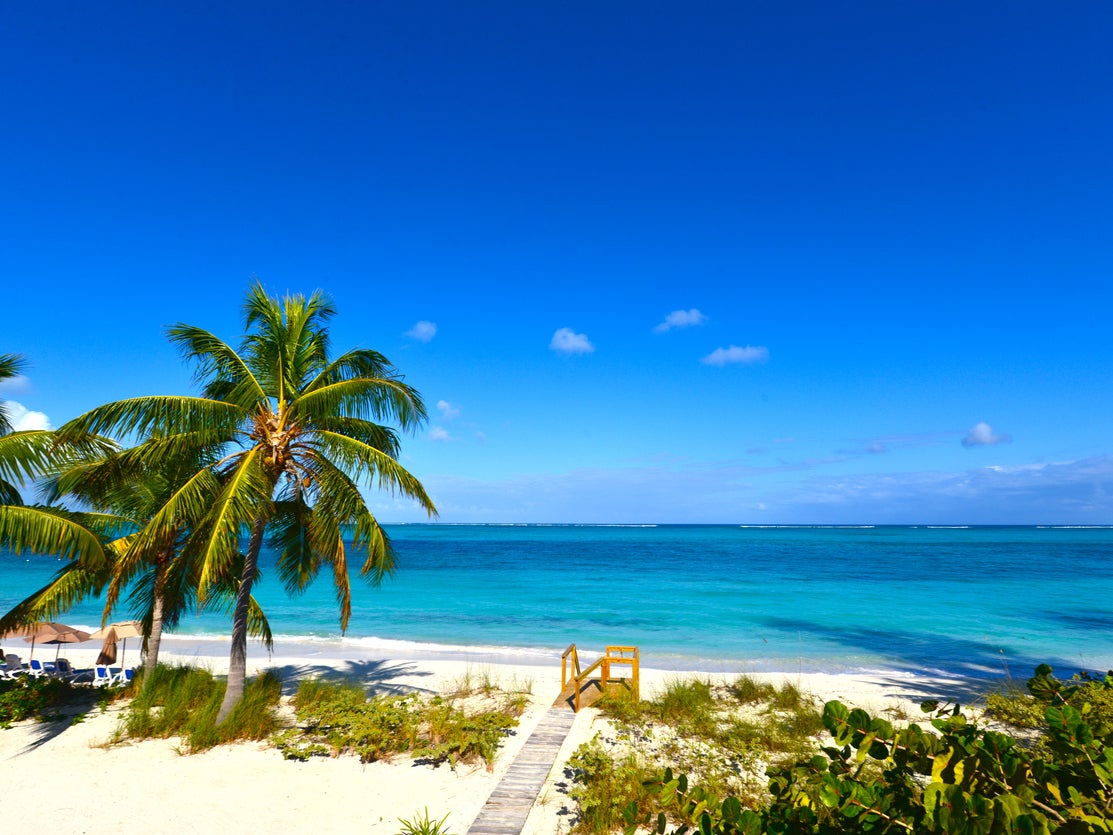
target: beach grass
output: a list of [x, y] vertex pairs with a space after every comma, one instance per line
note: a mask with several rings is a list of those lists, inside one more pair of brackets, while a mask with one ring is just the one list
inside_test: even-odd
[[281, 682], [274, 673], [264, 673], [249, 681], [243, 699], [226, 721], [218, 725], [216, 721], [226, 684], [208, 671], [194, 667], [159, 665], [145, 686], [141, 682], [120, 726], [116, 740], [181, 737], [184, 751], [195, 753], [229, 742], [267, 739], [279, 728], [279, 721], [276, 710], [281, 694]]

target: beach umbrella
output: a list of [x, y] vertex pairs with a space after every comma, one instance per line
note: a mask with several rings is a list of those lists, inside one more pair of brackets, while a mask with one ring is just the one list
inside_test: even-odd
[[23, 635], [25, 641], [31, 644], [29, 659], [33, 659], [35, 643], [57, 643], [60, 651], [60, 643], [82, 642], [90, 639], [90, 634], [58, 622], [44, 622], [26, 628], [17, 634]]
[[123, 640], [123, 648], [120, 655], [120, 666], [123, 667], [123, 659], [126, 652], [126, 639], [130, 637], [143, 637], [142, 623], [137, 620], [127, 621], [112, 623], [92, 633], [91, 638], [104, 638], [104, 644], [101, 653], [97, 660], [98, 664], [104, 663], [111, 664], [116, 661], [116, 641]]
[[75, 628], [70, 628], [70, 630], [58, 633], [54, 637], [40, 642], [46, 644], [56, 644], [56, 652], [55, 663], [57, 664], [60, 652], [61, 645], [65, 643], [80, 643], [90, 640], [91, 634]]

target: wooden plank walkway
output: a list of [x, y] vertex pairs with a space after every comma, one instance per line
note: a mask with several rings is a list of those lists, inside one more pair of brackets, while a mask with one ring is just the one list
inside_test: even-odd
[[577, 716], [562, 698], [558, 700], [541, 719], [469, 829], [467, 835], [520, 835], [531, 809]]

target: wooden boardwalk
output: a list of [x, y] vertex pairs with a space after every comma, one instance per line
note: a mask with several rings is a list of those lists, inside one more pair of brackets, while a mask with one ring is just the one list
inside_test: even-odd
[[520, 835], [533, 805], [577, 716], [562, 696], [543, 716], [469, 829], [467, 835]]

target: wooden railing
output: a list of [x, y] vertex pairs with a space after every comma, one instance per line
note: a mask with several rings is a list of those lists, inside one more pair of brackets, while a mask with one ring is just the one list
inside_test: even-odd
[[[628, 646], [607, 646], [605, 654], [598, 659], [585, 670], [581, 670], [577, 648], [573, 642], [562, 655], [561, 673], [562, 693], [570, 684], [574, 685], [574, 710], [578, 712], [581, 705], [581, 693], [585, 685], [593, 680], [592, 673], [599, 669], [600, 688], [603, 693], [609, 684], [620, 683], [629, 688], [635, 700], [640, 698], [639, 676], [640, 672], [640, 659], [638, 647]], [[630, 676], [611, 679], [612, 665], [627, 666], [631, 668]]]

